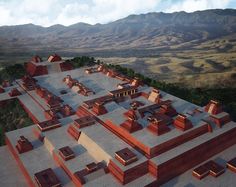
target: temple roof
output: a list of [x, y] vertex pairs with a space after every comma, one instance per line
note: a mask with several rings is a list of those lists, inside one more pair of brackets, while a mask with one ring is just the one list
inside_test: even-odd
[[35, 55], [31, 60], [31, 62], [38, 63], [43, 61], [41, 57], [37, 55]]
[[54, 55], [50, 55], [48, 58], [48, 61], [51, 62], [61, 61], [62, 59], [59, 55], [55, 54], [52, 54]]

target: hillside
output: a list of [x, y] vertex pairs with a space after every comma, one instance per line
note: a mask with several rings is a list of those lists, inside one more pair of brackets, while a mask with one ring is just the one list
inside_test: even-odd
[[[220, 81], [222, 82], [221, 86], [235, 85], [236, 59], [236, 10], [232, 9], [227, 9], [223, 10], [217, 9], [215, 10], [198, 11], [193, 13], [179, 12], [167, 14], [168, 13], [152, 13], [137, 15], [131, 15], [125, 18], [106, 24], [101, 24], [91, 25], [84, 23], [79, 23], [66, 27], [62, 25], [56, 25], [49, 27], [42, 27], [31, 24], [14, 26], [4, 26], [0, 27], [0, 54], [2, 58], [0, 62], [13, 61], [8, 58], [10, 56], [14, 59], [22, 58], [25, 54], [27, 56], [38, 53], [45, 57], [50, 53], [55, 51], [65, 56], [74, 56], [80, 54], [100, 57], [107, 62], [119, 62], [124, 65], [135, 69], [156, 78], [170, 82], [177, 82], [189, 84], [195, 87], [201, 86], [206, 78], [211, 80], [206, 84], [214, 85]], [[192, 85], [194, 80], [199, 80], [199, 83]]]
[[132, 15], [120, 20], [111, 23], [91, 25], [83, 23], [80, 23], [66, 27], [61, 25], [56, 25], [46, 28], [31, 24], [15, 26], [6, 26], [0, 27], [1, 44], [6, 44], [1, 48], [14, 47], [31, 48], [34, 50], [43, 49], [43, 47], [56, 49], [73, 51], [90, 49], [86, 51], [108, 49], [147, 48], [168, 48], [173, 49], [187, 47], [189, 42], [193, 42], [192, 45], [196, 45], [204, 41], [230, 35], [235, 33], [236, 29], [236, 10], [230, 9], [225, 10], [212, 10], [200, 11], [192, 13], [181, 12], [169, 14], [165, 13], [152, 13], [137, 15]]

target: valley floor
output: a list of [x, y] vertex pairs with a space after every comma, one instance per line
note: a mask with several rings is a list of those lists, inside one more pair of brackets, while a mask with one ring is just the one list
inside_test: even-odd
[[135, 71], [147, 76], [155, 79], [159, 81], [164, 81], [170, 83], [179, 83], [186, 87], [226, 87], [234, 85], [236, 86], [236, 53], [233, 52], [221, 54], [223, 53], [198, 53], [193, 51], [188, 53], [181, 53], [177, 54], [165, 53], [158, 57], [141, 57], [139, 58], [135, 57], [131, 57], [125, 58], [119, 57], [97, 58], [106, 63], [117, 64], [121, 65], [125, 67], [134, 69]]

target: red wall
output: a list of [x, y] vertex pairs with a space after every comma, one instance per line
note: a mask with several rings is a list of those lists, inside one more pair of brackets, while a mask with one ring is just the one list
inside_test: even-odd
[[206, 124], [202, 126], [197, 128], [177, 137], [163, 143], [152, 148], [150, 153], [151, 157], [154, 157], [169, 150], [174, 148], [175, 147], [193, 139], [199, 136], [208, 132], [208, 125]]
[[45, 66], [37, 66], [33, 63], [29, 62], [26, 66], [26, 69], [27, 73], [28, 73], [32, 76], [38, 76], [48, 74], [47, 67]]
[[125, 171], [122, 171], [111, 159], [108, 165], [109, 172], [110, 171], [122, 184], [126, 184], [148, 173], [148, 161], [147, 161]]
[[60, 65], [61, 71], [65, 71], [72, 70], [74, 69], [72, 64], [69, 62], [64, 62], [60, 63]]
[[235, 128], [231, 130], [202, 144], [168, 161], [162, 164], [157, 166], [149, 160], [149, 171], [158, 178], [159, 184], [162, 184], [190, 169], [220, 152], [235, 144], [236, 142], [236, 126]]

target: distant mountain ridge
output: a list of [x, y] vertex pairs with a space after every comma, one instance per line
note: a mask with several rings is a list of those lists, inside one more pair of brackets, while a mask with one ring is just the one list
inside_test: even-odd
[[0, 48], [1, 52], [7, 52], [9, 49], [13, 51], [22, 51], [26, 50], [41, 51], [49, 49], [60, 51], [73, 51], [71, 52], [84, 51], [111, 50], [142, 49], [171, 48], [175, 46], [176, 49], [181, 49], [185, 43], [184, 47], [189, 47], [188, 43], [190, 42], [192, 46], [208, 40], [224, 37], [228, 37], [233, 40], [234, 36], [236, 33], [236, 10], [232, 9], [226, 9], [224, 10], [218, 9], [211, 10], [199, 11], [191, 13], [182, 12], [170, 13], [152, 13], [137, 15], [131, 15], [125, 18], [106, 24], [101, 24], [91, 25], [84, 23], [78, 23], [70, 26], [56, 25], [45, 27], [29, 24], [14, 26], [4, 26], [0, 27]]

